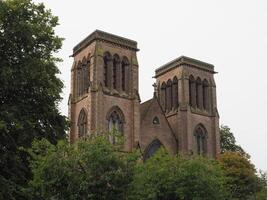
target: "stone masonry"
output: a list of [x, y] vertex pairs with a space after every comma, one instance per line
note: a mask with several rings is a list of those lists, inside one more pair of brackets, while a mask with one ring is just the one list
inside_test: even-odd
[[[71, 70], [71, 91], [69, 99], [69, 117], [71, 122], [70, 141], [74, 142], [78, 137], [85, 137], [91, 134], [106, 134], [115, 129], [124, 136], [124, 151], [131, 151], [135, 148], [140, 148], [145, 160], [162, 146], [171, 154], [181, 153], [186, 154], [204, 154], [210, 157], [216, 157], [220, 150], [219, 139], [219, 118], [216, 100], [216, 87], [214, 79], [214, 66], [210, 64], [187, 57], [182, 56], [156, 69], [155, 74], [154, 94], [152, 99], [141, 103], [139, 93], [138, 77], [137, 42], [102, 31], [96, 30], [73, 48], [73, 55], [74, 61]], [[115, 135], [109, 138], [111, 143], [116, 143]]]

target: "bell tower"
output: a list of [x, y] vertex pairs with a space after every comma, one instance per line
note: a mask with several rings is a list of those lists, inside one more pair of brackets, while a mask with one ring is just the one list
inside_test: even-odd
[[[73, 48], [73, 54], [74, 62], [71, 71], [71, 91], [69, 101], [69, 117], [71, 122], [70, 137], [70, 141], [73, 142], [78, 138], [88, 136], [91, 134], [103, 134], [115, 128], [124, 136], [124, 149], [129, 152], [135, 147], [139, 139], [140, 123], [140, 103], [138, 87], [138, 65], [136, 53], [138, 51], [137, 42], [125, 38], [101, 31], [96, 30]], [[112, 142], [116, 142], [112, 138]]]
[[156, 69], [155, 73], [156, 83], [158, 88], [157, 92], [157, 96], [160, 102], [163, 111], [178, 141], [178, 151], [187, 154], [205, 154], [211, 157], [216, 157], [216, 155], [220, 153], [219, 116], [217, 109], [216, 92], [216, 87], [214, 77], [215, 72], [212, 64], [207, 63], [191, 58], [184, 56], [182, 56]]

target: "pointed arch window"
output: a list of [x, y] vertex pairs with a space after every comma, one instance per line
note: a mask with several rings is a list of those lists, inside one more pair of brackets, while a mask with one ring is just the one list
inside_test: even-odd
[[116, 144], [118, 141], [118, 137], [123, 135], [123, 130], [124, 116], [120, 108], [118, 107], [113, 107], [110, 111], [107, 116], [108, 123], [109, 139], [110, 143], [112, 144]]
[[112, 76], [111, 78], [112, 70], [112, 63], [111, 54], [109, 52], [105, 52], [104, 55], [103, 60], [104, 58], [104, 70], [103, 79], [104, 77], [103, 83], [104, 81], [104, 86], [108, 88], [111, 88], [111, 82]]
[[205, 78], [202, 85], [203, 85], [203, 91], [202, 89], [203, 93], [203, 107], [205, 110], [209, 110], [210, 97], [209, 96], [209, 89], [208, 91], [209, 86], [208, 82]]
[[207, 152], [207, 134], [206, 130], [202, 125], [198, 125], [196, 129], [195, 130], [194, 137], [195, 135], [196, 142], [196, 146], [197, 154], [202, 155], [206, 154]]
[[87, 83], [86, 79], [88, 78], [87, 69], [87, 61], [84, 57], [82, 61], [81, 73], [82, 71], [80, 79], [81, 90], [80, 94], [81, 92], [81, 95], [85, 94], [87, 89], [86, 86], [86, 81]]
[[175, 76], [173, 80], [173, 84], [172, 88], [173, 90], [172, 95], [173, 99], [172, 103], [173, 101], [173, 108], [176, 109], [178, 108], [178, 80], [176, 76]]
[[170, 79], [167, 81], [166, 96], [166, 108], [167, 112], [171, 111], [172, 107], [172, 102], [173, 98], [172, 95], [173, 97], [172, 92], [172, 82]]
[[122, 65], [122, 91], [125, 91], [126, 90], [125, 85], [125, 67], [126, 66]]
[[78, 126], [78, 137], [81, 138], [85, 137], [87, 134], [87, 114], [85, 110], [86, 109], [82, 109], [79, 114], [77, 126]]
[[84, 68], [84, 93], [87, 93], [88, 91], [88, 89], [90, 81], [90, 58], [89, 55], [85, 63]]
[[113, 88], [119, 91], [121, 91], [121, 63], [119, 55], [115, 54], [113, 57]]
[[76, 97], [82, 96], [81, 95], [81, 81], [80, 81], [82, 77], [82, 64], [80, 61], [77, 66], [76, 75]]
[[124, 56], [122, 60], [121, 67], [121, 83], [122, 91], [126, 92], [127, 94], [129, 91], [129, 83], [130, 79], [129, 74], [130, 66], [128, 58]]
[[143, 156], [143, 160], [145, 161], [154, 155], [158, 149], [159, 150], [162, 146], [162, 143], [157, 139], [156, 139], [152, 141], [148, 146], [145, 151]]
[[195, 107], [196, 105], [196, 85], [195, 78], [191, 75], [190, 74], [189, 81], [189, 102], [190, 106]]
[[161, 86], [160, 99], [161, 105], [164, 112], [166, 109], [166, 84], [164, 81]]
[[196, 81], [196, 102], [197, 108], [202, 109], [203, 107], [203, 98], [202, 94], [203, 96], [202, 89], [203, 89], [202, 86], [202, 82], [200, 78], [198, 77]]

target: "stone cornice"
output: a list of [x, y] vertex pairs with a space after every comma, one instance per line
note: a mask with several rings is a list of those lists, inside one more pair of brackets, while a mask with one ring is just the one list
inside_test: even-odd
[[72, 56], [76, 55], [79, 52], [84, 48], [90, 44], [94, 41], [98, 40], [99, 41], [103, 41], [111, 43], [116, 45], [136, 51], [140, 50], [137, 47], [137, 42], [133, 40], [132, 40], [119, 36], [105, 32], [104, 31], [96, 30], [79, 43], [73, 48], [73, 54]]
[[207, 63], [191, 58], [185, 56], [181, 56], [177, 58], [156, 69], [155, 72], [155, 78], [176, 67], [183, 65], [189, 66], [201, 69], [212, 73], [216, 73], [214, 70], [214, 65]]

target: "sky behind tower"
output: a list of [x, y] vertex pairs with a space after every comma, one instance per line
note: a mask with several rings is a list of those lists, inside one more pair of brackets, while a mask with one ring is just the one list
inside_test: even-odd
[[58, 35], [65, 38], [62, 49], [57, 56], [64, 60], [59, 65], [61, 72], [60, 78], [64, 81], [65, 86], [63, 96], [63, 100], [60, 105], [60, 111], [67, 116], [68, 111], [67, 102], [70, 89], [70, 70], [73, 60], [68, 56], [72, 54], [72, 48], [79, 42], [96, 29], [98, 29], [138, 41], [139, 83], [139, 90], [142, 102], [152, 97], [154, 81], [152, 77], [156, 68], [181, 55], [192, 57], [215, 65], [217, 89], [218, 108], [220, 115], [220, 123], [230, 126], [239, 144], [251, 155], [252, 161], [258, 169], [267, 170], [267, 116], [267, 89], [267, 80], [266, 76], [267, 70], [267, 11], [267, 0], [226, 0], [222, 1], [216, 0], [137, 0], [133, 1], [119, 0], [108, 1], [101, 0], [93, 1], [77, 0], [73, 1], [59, 0], [33, 0], [37, 2], [42, 2], [51, 9], [53, 14], [59, 17], [60, 24], [56, 29]]

